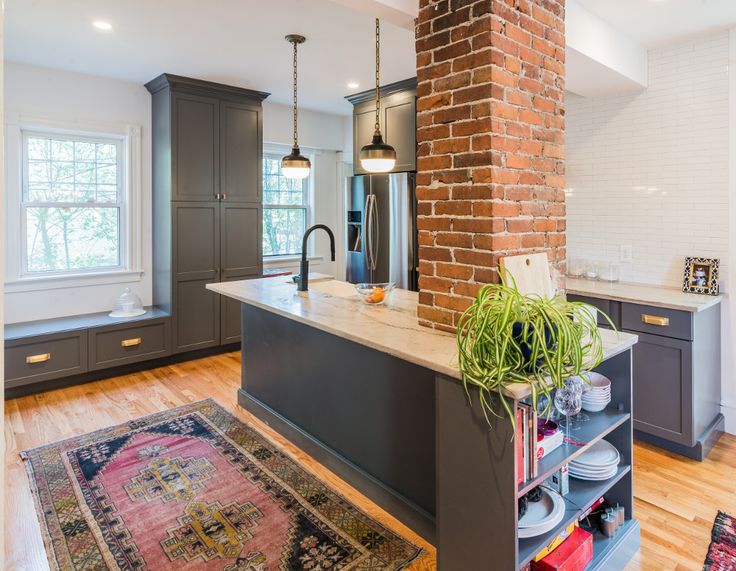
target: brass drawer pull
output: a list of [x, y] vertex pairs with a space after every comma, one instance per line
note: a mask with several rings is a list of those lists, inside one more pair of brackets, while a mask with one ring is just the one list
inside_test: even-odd
[[139, 345], [142, 343], [142, 338], [138, 337], [139, 338], [134, 338], [122, 340], [121, 342], [121, 346], [124, 347], [131, 347]]
[[650, 315], [646, 314], [642, 314], [642, 322], [651, 325], [662, 326], [664, 327], [669, 326], [669, 318], [665, 317]]
[[26, 363], [31, 364], [40, 363], [48, 361], [51, 359], [51, 353], [45, 353], [43, 354], [32, 355], [26, 357]]

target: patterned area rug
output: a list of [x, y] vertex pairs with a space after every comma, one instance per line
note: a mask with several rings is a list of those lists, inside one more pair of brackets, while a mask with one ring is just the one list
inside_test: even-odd
[[711, 536], [711, 541], [704, 566], [704, 571], [736, 571], [736, 520], [732, 517], [724, 513], [719, 511], [713, 526]]
[[51, 570], [163, 570], [214, 569], [226, 571], [323, 570], [401, 570], [424, 554], [421, 549], [384, 527], [306, 471], [252, 428], [239, 421], [210, 399], [24, 452]]

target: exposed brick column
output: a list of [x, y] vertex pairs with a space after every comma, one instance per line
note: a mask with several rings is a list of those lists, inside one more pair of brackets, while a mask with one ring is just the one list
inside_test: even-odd
[[564, 149], [564, 0], [421, 0], [416, 32], [418, 91], [417, 135], [418, 139], [418, 170], [417, 181], [420, 276], [419, 319], [421, 324], [453, 330], [460, 314], [470, 303], [481, 284], [498, 280], [497, 259], [506, 254], [546, 251], [555, 263], [565, 263]]

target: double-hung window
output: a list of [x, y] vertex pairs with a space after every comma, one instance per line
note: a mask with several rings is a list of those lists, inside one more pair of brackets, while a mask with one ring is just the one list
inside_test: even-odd
[[276, 154], [264, 153], [263, 168], [263, 256], [272, 256], [296, 255], [301, 253], [302, 237], [307, 227], [309, 215], [309, 177], [302, 179], [292, 179], [284, 177], [280, 169], [281, 155]]
[[20, 277], [36, 277], [121, 270], [125, 268], [126, 257], [125, 222], [128, 214], [126, 210], [124, 138], [24, 131], [22, 133], [22, 182], [20, 206]]

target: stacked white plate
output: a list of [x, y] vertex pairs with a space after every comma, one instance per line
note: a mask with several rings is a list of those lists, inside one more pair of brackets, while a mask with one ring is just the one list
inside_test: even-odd
[[620, 454], [614, 446], [605, 440], [600, 440], [591, 446], [569, 464], [569, 475], [578, 479], [599, 481], [606, 480], [614, 476], [617, 472], [620, 459]]
[[518, 538], [524, 538], [534, 537], [548, 532], [558, 525], [563, 518], [565, 513], [565, 503], [563, 498], [558, 493], [542, 487], [542, 497], [540, 501], [536, 502], [528, 502], [528, 506], [524, 515], [519, 520]]
[[611, 401], [611, 382], [607, 377], [595, 372], [589, 372], [586, 376], [589, 382], [584, 385], [584, 392], [582, 396], [582, 408], [589, 412], [598, 412], [603, 410]]

